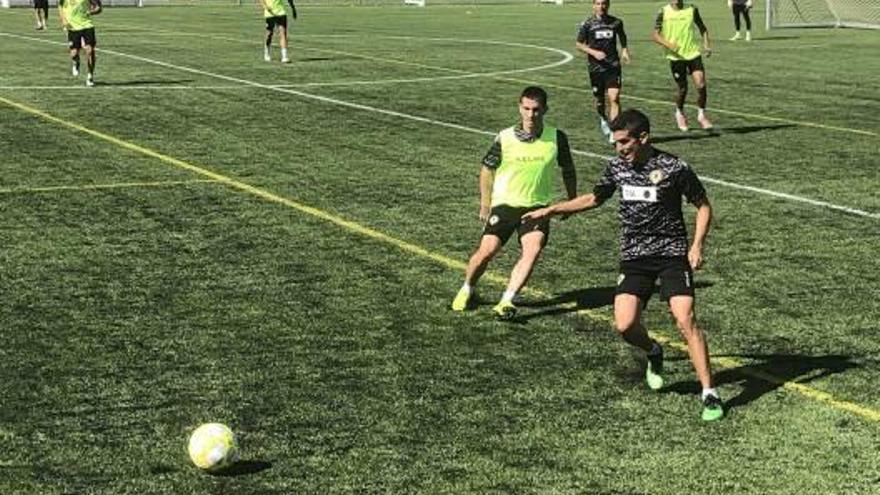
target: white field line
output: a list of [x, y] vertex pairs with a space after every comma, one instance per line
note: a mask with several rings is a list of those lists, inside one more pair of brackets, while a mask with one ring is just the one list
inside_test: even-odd
[[[492, 136], [497, 133], [462, 125], [405, 113], [303, 92], [288, 88], [281, 88], [256, 82], [197, 69], [112, 50], [102, 49], [101, 52], [194, 74], [206, 76], [231, 82], [296, 96], [306, 99], [359, 110], [376, 113], [462, 131]], [[748, 191], [788, 200], [825, 208], [850, 214], [875, 219], [880, 219], [880, 214], [794, 195], [711, 178], [706, 176], [701, 176], [704, 181], [732, 188]], [[0, 36], [61, 45], [65, 43], [0, 32]], [[578, 155], [608, 160], [611, 156], [573, 149], [573, 153]]]

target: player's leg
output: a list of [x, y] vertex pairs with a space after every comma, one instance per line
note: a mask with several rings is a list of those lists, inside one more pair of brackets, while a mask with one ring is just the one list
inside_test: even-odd
[[463, 311], [467, 309], [470, 303], [473, 292], [476, 285], [488, 266], [490, 262], [500, 251], [504, 244], [505, 239], [503, 239], [496, 234], [484, 232], [480, 239], [480, 243], [477, 249], [470, 257], [465, 273], [465, 278], [462, 286], [459, 290], [454, 299], [451, 306], [454, 311]]
[[74, 77], [78, 76], [80, 72], [80, 50], [82, 46], [82, 37], [80, 31], [71, 31], [69, 29], [67, 33], [68, 39], [69, 52], [71, 60], [71, 72]]
[[645, 373], [646, 383], [650, 389], [657, 390], [663, 387], [663, 351], [661, 346], [649, 336], [647, 331], [642, 322], [642, 310], [645, 301], [636, 294], [626, 293], [618, 293], [614, 300], [614, 314], [615, 328], [625, 342], [643, 351], [647, 359]]
[[84, 48], [86, 55], [87, 73], [86, 86], [94, 86], [94, 77], [96, 61], [96, 51], [93, 45], [84, 44], [83, 48]]
[[674, 101], [676, 109], [675, 113], [676, 125], [683, 132], [688, 130], [688, 124], [687, 119], [684, 113], [684, 106], [688, 90], [687, 71], [686, 61], [679, 61], [670, 61], [670, 67], [676, 86], [676, 91]]
[[[516, 313], [516, 308], [513, 301], [516, 296], [525, 285], [532, 274], [535, 265], [547, 241], [547, 236], [544, 231], [537, 229], [520, 234], [521, 254], [511, 272], [507, 286], [499, 302], [493, 309], [497, 317], [504, 319], [512, 319]], [[539, 222], [544, 225], [548, 222]]]
[[742, 14], [745, 22], [746, 30], [746, 38], [745, 36], [746, 41], [751, 41], [751, 29], [750, 8], [747, 4], [742, 7]]
[[732, 6], [732, 11], [734, 20], [735, 32], [734, 36], [730, 38], [731, 41], [735, 41], [741, 38], [740, 32], [741, 26], [741, 21], [740, 19], [742, 10], [739, 4], [734, 3]]
[[705, 71], [702, 64], [701, 57], [698, 57], [692, 64], [693, 69], [691, 74], [696, 88], [698, 92], [697, 107], [698, 105], [698, 121], [702, 128], [708, 130], [712, 129], [713, 125], [706, 115], [707, 97], [707, 84]]
[[96, 37], [94, 28], [90, 28], [83, 31], [82, 41], [83, 47], [86, 53], [87, 71], [88, 71], [87, 75], [86, 86], [94, 86], [94, 77], [96, 65]]
[[287, 49], [288, 47], [288, 36], [287, 19], [285, 15], [279, 19], [279, 21], [283, 20], [279, 26], [280, 41], [281, 51], [281, 63], [289, 63], [288, 53]]
[[605, 79], [600, 71], [591, 71], [589, 74], [589, 79], [594, 102], [594, 108], [600, 119], [600, 129], [604, 136], [608, 137], [611, 133], [609, 122], [606, 111], [606, 92]]
[[621, 261], [620, 270], [614, 303], [614, 316], [615, 328], [624, 340], [631, 345], [640, 349], [646, 353], [647, 363], [645, 374], [647, 385], [653, 390], [660, 389], [663, 385], [663, 380], [661, 374], [663, 370], [663, 354], [662, 347], [649, 336], [642, 322], [642, 311], [654, 291], [657, 272], [653, 262], [649, 259]]
[[521, 216], [520, 209], [514, 208], [504, 205], [497, 205], [490, 210], [488, 220], [485, 225], [479, 246], [469, 259], [464, 281], [451, 306], [454, 311], [464, 311], [469, 306], [474, 288], [490, 262], [498, 253], [519, 225]]
[[607, 92], [609, 104], [608, 118], [611, 122], [616, 118], [620, 111], [620, 95], [622, 83], [621, 73], [617, 71], [610, 72], [606, 80]]
[[42, 11], [39, 5], [35, 1], [34, 8], [34, 14], [36, 26], [35, 27], [36, 30], [43, 30], [44, 28], [43, 26]]
[[680, 333], [686, 342], [690, 359], [702, 388], [701, 398], [704, 406], [702, 415], [704, 420], [715, 420], [723, 416], [723, 407], [719, 396], [713, 385], [710, 366], [708, 346], [704, 332], [698, 327], [694, 312], [694, 296], [682, 295], [676, 295], [669, 298], [669, 307]]
[[264, 60], [267, 62], [271, 61], [270, 50], [275, 25], [274, 18], [270, 17], [265, 19], [266, 25], [266, 29], [264, 41]]

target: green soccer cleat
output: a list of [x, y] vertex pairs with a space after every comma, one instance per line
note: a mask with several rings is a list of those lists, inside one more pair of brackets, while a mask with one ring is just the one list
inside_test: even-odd
[[509, 321], [515, 318], [517, 309], [513, 303], [509, 301], [500, 301], [497, 305], [493, 307], [492, 311], [494, 312], [496, 319], [503, 321]]
[[471, 297], [471, 292], [462, 287], [458, 292], [453, 301], [450, 308], [454, 311], [465, 311], [468, 307]]
[[662, 388], [664, 384], [664, 381], [661, 375], [663, 371], [663, 349], [658, 345], [659, 352], [647, 355], [647, 364], [645, 376], [648, 387], [652, 390], [658, 390]]
[[724, 411], [723, 404], [720, 398], [714, 395], [707, 395], [703, 400], [703, 408], [701, 416], [703, 421], [714, 421], [720, 419], [724, 416]]

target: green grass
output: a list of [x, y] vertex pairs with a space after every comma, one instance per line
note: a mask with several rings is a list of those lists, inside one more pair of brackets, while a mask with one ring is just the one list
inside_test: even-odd
[[[449, 76], [525, 69], [564, 61], [557, 49], [574, 53], [575, 28], [588, 6], [477, 5], [363, 8], [303, 6], [292, 31], [292, 65], [266, 64], [260, 59], [262, 22], [254, 7], [108, 9], [98, 18], [99, 86], [88, 91], [72, 78], [53, 9], [49, 33], [34, 33], [28, 9], [4, 10], [0, 16], [4, 53], [0, 97], [197, 167], [210, 177], [0, 102], [0, 225], [3, 235], [0, 317], [0, 494], [131, 493], [546, 493], [643, 494], [719, 493], [879, 493], [880, 400], [876, 393], [880, 292], [877, 145], [880, 140], [880, 68], [874, 32], [851, 30], [761, 30], [752, 44], [719, 41], [707, 64], [711, 113], [722, 132], [678, 134], [671, 117], [672, 78], [649, 34], [658, 4], [632, 1], [614, 4], [613, 11], [625, 20], [635, 60], [625, 71], [624, 103], [649, 113], [658, 145], [687, 159], [706, 180], [716, 213], [705, 269], [698, 276], [698, 315], [709, 333], [719, 388], [732, 409], [721, 423], [701, 424], [693, 373], [680, 347], [669, 346], [668, 388], [651, 394], [639, 379], [639, 363], [608, 327], [610, 294], [616, 278], [617, 218], [614, 204], [553, 226], [552, 240], [535, 274], [519, 324], [495, 323], [488, 309], [502, 288], [488, 279], [481, 287], [484, 303], [474, 312], [456, 315], [446, 309], [461, 281], [461, 267], [478, 240], [476, 171], [494, 132], [516, 122], [515, 98], [526, 83], [542, 83], [551, 93], [549, 121], [566, 130], [576, 150], [609, 156], [592, 112], [582, 59], [538, 71], [456, 79]], [[238, 476], [207, 476], [189, 464], [185, 449], [188, 432], [208, 420], [227, 423], [239, 434], [245, 465]], [[728, 38], [733, 25], [726, 8], [699, 5], [716, 41]], [[865, 216], [722, 185], [714, 179], [862, 210]], [[665, 309], [652, 301], [646, 321], [658, 337], [679, 342]], [[602, 160], [577, 155], [580, 190], [587, 191], [603, 166]], [[516, 257], [515, 244], [491, 266], [503, 279]]]

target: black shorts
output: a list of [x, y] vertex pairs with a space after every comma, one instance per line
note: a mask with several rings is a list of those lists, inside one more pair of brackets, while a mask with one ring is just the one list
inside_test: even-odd
[[610, 70], [592, 71], [589, 72], [590, 83], [592, 90], [593, 96], [598, 98], [603, 96], [608, 88], [620, 88], [622, 84], [622, 74], [620, 68], [608, 69]]
[[94, 47], [96, 46], [96, 37], [94, 28], [89, 28], [77, 31], [68, 31], [68, 40], [70, 49], [79, 49], [86, 45]]
[[491, 209], [489, 218], [486, 223], [484, 228], [483, 235], [495, 235], [501, 239], [502, 244], [506, 243], [515, 230], [518, 234], [518, 238], [532, 231], [539, 231], [544, 233], [544, 238], [543, 242], [545, 245], [549, 237], [550, 226], [549, 217], [538, 220], [531, 220], [523, 221], [521, 217], [526, 213], [543, 207], [544, 206], [526, 207], [515, 207], [504, 205], [498, 205]]
[[265, 18], [266, 24], [266, 31], [273, 31], [276, 26], [281, 26], [287, 28], [287, 15], [281, 16], [276, 16]]
[[694, 297], [693, 271], [686, 257], [681, 257], [647, 257], [621, 261], [616, 292], [618, 294], [630, 294], [638, 296], [643, 303], [647, 303], [654, 290], [659, 279], [661, 297], [666, 300], [673, 296], [687, 296]]
[[670, 66], [673, 77], [679, 85], [687, 83], [687, 75], [689, 75], [696, 71], [704, 71], [704, 68], [701, 55], [691, 60], [674, 60], [670, 61]]
[[49, 4], [48, 0], [34, 0], [33, 3], [34, 9], [44, 9], [44, 10], [49, 8]]

